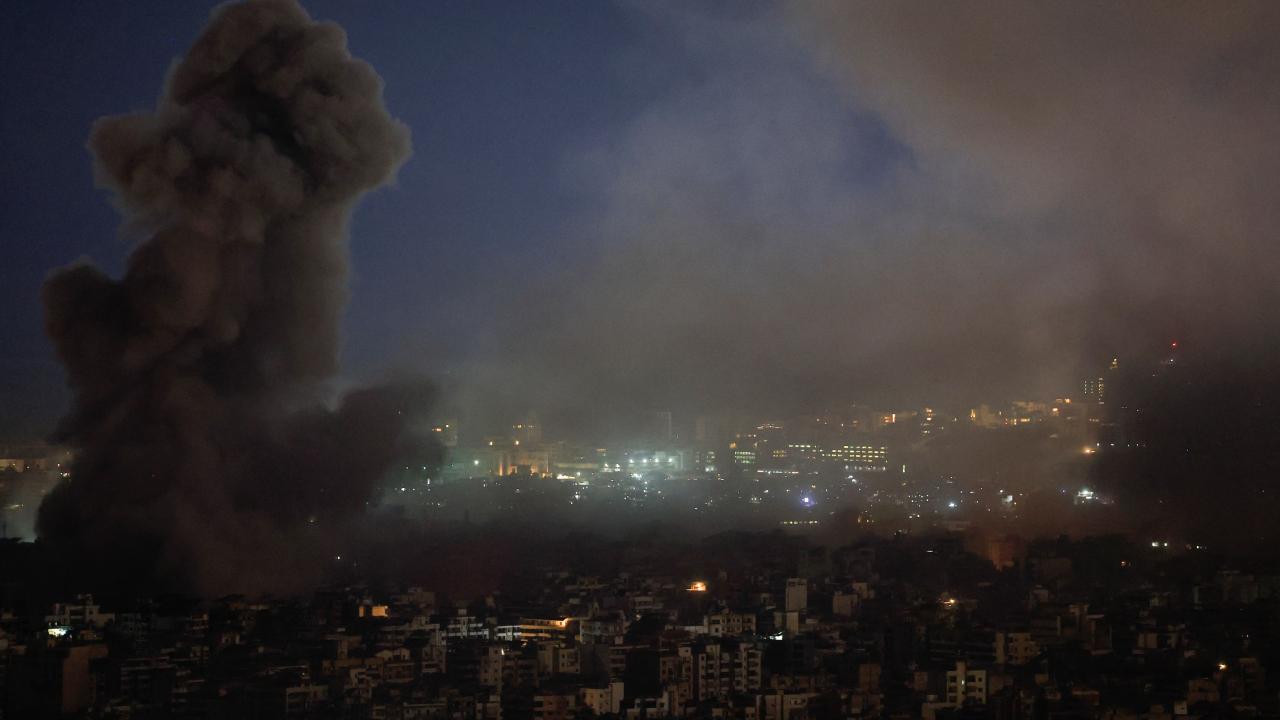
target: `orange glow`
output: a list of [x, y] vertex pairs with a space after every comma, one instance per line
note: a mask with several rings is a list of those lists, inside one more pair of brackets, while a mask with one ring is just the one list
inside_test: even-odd
[[702, 581], [694, 581], [689, 585], [688, 590], [690, 592], [707, 592], [707, 584]]

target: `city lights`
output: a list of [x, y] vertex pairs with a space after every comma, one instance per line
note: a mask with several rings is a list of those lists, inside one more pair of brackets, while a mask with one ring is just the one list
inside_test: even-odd
[[488, 720], [1264, 720], [1280, 716], [1280, 455], [1280, 282], [1280, 202], [1280, 0], [1183, 3], [659, 3], [381, 3], [250, 0], [220, 4], [140, 1], [6, 4], [0, 279], [0, 714], [4, 718], [281, 717]]

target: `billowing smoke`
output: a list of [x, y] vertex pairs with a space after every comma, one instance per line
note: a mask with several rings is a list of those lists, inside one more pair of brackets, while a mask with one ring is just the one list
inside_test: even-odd
[[[491, 253], [503, 266], [484, 265], [442, 315], [475, 315], [492, 296], [492, 329], [479, 334], [456, 375], [473, 388], [525, 394], [508, 402], [507, 418], [536, 406], [547, 428], [568, 424], [553, 411], [591, 432], [626, 410], [670, 409], [685, 417], [724, 411], [778, 415], [858, 401], [892, 407], [935, 404], [962, 413], [981, 403], [1077, 393], [1080, 378], [1176, 339], [1196, 349], [1280, 336], [1276, 318], [1279, 209], [1269, 179], [1280, 171], [1280, 4], [1272, 2], [1193, 3], [989, 2], [979, 3], [802, 1], [764, 4], [633, 3], [628, 6], [641, 49], [617, 51], [620, 86], [646, 88], [615, 122], [584, 127], [564, 153], [564, 185], [578, 213], [529, 246], [552, 262], [513, 253]], [[453, 339], [437, 350], [431, 322], [408, 358], [434, 352], [445, 362], [467, 347]]]
[[58, 433], [78, 451], [70, 477], [48, 496], [39, 513], [38, 535], [54, 549], [109, 577], [161, 587], [207, 591], [274, 588], [317, 569], [334, 548], [335, 529], [364, 510], [382, 473], [411, 448], [408, 421], [426, 399], [422, 391], [401, 387], [358, 391], [327, 405], [327, 384], [337, 369], [341, 315], [346, 299], [348, 221], [360, 195], [387, 182], [410, 153], [410, 132], [384, 108], [381, 80], [369, 65], [350, 56], [341, 27], [313, 21], [293, 0], [257, 0], [220, 7], [189, 53], [173, 67], [155, 112], [103, 118], [94, 125], [89, 142], [99, 182], [114, 193], [128, 233], [144, 238], [132, 253], [122, 280], [114, 280], [84, 262], [55, 272], [43, 289], [48, 328], [74, 391], [74, 406]]

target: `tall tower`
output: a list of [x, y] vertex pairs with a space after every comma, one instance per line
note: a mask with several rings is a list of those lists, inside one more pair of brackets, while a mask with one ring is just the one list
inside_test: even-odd
[[807, 581], [803, 578], [791, 578], [787, 580], [785, 599], [785, 610], [788, 612], [801, 612], [807, 609]]
[[1085, 379], [1081, 383], [1082, 400], [1087, 403], [1105, 404], [1105, 396], [1106, 380], [1105, 376], [1091, 377]]

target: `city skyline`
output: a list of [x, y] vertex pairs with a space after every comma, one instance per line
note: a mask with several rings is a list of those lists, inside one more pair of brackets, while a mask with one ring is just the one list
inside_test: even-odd
[[[21, 295], [27, 264], [103, 234], [96, 215], [109, 200], [128, 250], [51, 269], [40, 287], [46, 339], [33, 338], [29, 299], [10, 303], [21, 330], [10, 345], [3, 412], [22, 426], [16, 442], [46, 437], [71, 452], [39, 506], [34, 533], [91, 568], [93, 555], [132, 546], [139, 578], [202, 586], [270, 580], [318, 562], [314, 524], [333, 528], [328, 545], [367, 521], [405, 470], [400, 492], [460, 470], [460, 478], [597, 480], [635, 502], [635, 464], [654, 461], [691, 479], [761, 482], [764, 476], [898, 467], [905, 498], [939, 482], [1055, 489], [1068, 498], [1120, 500], [1124, 525], [1165, 514], [1193, 532], [1235, 532], [1257, 538], [1269, 507], [1268, 399], [1279, 396], [1273, 322], [1253, 311], [1276, 291], [1265, 271], [1275, 252], [1263, 242], [1276, 209], [1250, 182], [1280, 153], [1274, 137], [1249, 133], [1280, 110], [1245, 89], [1266, 91], [1277, 52], [1253, 51], [1277, 11], [1246, 3], [1235, 13], [1142, 6], [1107, 34], [1084, 31], [1117, 18], [1096, 7], [996, 3], [950, 18], [968, 31], [962, 40], [923, 6], [556, 6], [509, 16], [480, 5], [390, 6], [413, 23], [321, 3], [311, 13], [292, 0], [219, 5], [204, 22], [168, 5], [132, 7], [165, 26], [121, 60], [159, 68], [155, 53], [176, 55], [153, 107], [139, 106], [141, 74], [100, 67], [120, 84], [115, 114], [95, 115], [100, 93], [28, 83], [22, 113], [48, 112], [50, 91], [68, 92], [66, 112], [40, 132], [58, 134], [43, 180], [91, 172], [97, 190], [49, 223], [85, 223], [87, 232], [11, 248], [23, 280], [5, 287]], [[115, 48], [136, 15], [89, 27], [97, 9], [69, 18], [34, 8], [27, 19], [50, 27], [51, 45], [14, 38], [20, 64], [55, 52], [58, 68]], [[71, 397], [63, 401], [36, 380], [47, 342], [63, 365]], [[59, 154], [87, 112], [90, 164]], [[3, 214], [19, 224], [52, 217], [37, 203], [18, 203]], [[394, 41], [431, 26], [441, 43]], [[1040, 431], [1007, 438], [977, 431], [1026, 426]], [[820, 433], [791, 420], [809, 413], [828, 427]], [[1118, 152], [1102, 124], [1126, 130]], [[585, 46], [548, 41], [548, 37], [590, 36]], [[1020, 465], [1017, 484], [990, 468]], [[1237, 134], [1204, 135], [1216, 121]], [[1025, 73], [992, 59], [1021, 59]], [[1079, 111], [1077, 122], [1044, 108]], [[44, 413], [62, 413], [51, 434]]]
[[0, 11], [0, 449], [0, 718], [423, 720], [1280, 720], [1280, 413], [1280, 249], [1273, 179], [1280, 167], [1280, 2], [1092, 3], [1063, 0], [690, 2], [237, 0], [8, 3]]

